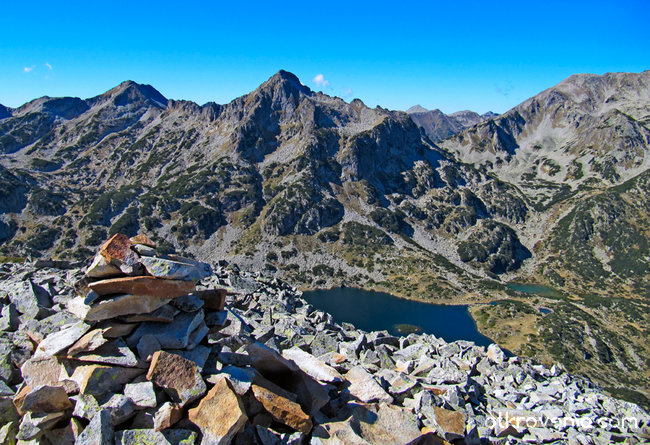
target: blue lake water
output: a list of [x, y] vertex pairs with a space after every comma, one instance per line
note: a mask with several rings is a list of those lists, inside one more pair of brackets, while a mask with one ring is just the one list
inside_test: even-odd
[[478, 331], [466, 305], [436, 305], [402, 299], [386, 293], [350, 288], [335, 288], [331, 289], [308, 291], [303, 294], [303, 298], [317, 308], [331, 314], [336, 322], [348, 322], [365, 331], [386, 330], [393, 335], [407, 335], [410, 330], [435, 335], [449, 342], [457, 340], [467, 340], [481, 346], [487, 346], [493, 342]]

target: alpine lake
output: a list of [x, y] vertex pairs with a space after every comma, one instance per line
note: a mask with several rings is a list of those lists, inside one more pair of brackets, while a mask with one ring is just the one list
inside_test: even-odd
[[433, 334], [449, 342], [460, 340], [471, 341], [480, 346], [487, 346], [494, 342], [479, 332], [474, 321], [470, 315], [467, 305], [436, 305], [399, 298], [387, 293], [351, 288], [331, 288], [304, 292], [303, 298], [317, 308], [331, 314], [337, 323], [348, 322], [360, 329], [368, 331], [385, 330], [396, 336], [405, 336], [411, 333], [420, 333]]

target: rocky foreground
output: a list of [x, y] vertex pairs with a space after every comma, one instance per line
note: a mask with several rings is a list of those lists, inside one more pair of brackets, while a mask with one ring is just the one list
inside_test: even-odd
[[464, 341], [449, 343], [432, 335], [389, 336], [386, 332], [363, 332], [346, 323], [339, 324], [300, 298], [300, 292], [282, 282], [240, 272], [236, 266], [222, 262], [214, 267], [182, 257], [159, 255], [150, 240], [141, 236], [131, 239], [118, 235], [108, 241], [85, 271], [65, 263], [41, 262], [0, 265], [0, 444], [313, 444], [568, 443], [641, 443], [650, 439], [650, 416], [636, 405], [609, 397], [587, 379], [506, 355], [495, 344], [486, 349]]

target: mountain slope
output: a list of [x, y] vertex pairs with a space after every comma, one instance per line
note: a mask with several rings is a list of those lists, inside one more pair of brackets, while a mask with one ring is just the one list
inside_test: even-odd
[[[647, 228], [648, 77], [648, 73], [573, 77], [497, 117], [468, 128], [436, 145], [418, 128], [411, 114], [376, 108], [311, 91], [292, 74], [281, 70], [252, 92], [223, 105], [168, 100], [152, 87], [128, 81], [95, 98], [39, 98], [12, 111], [0, 124], [0, 254], [86, 258], [109, 234], [147, 232], [165, 250], [181, 248], [204, 260], [231, 259], [247, 269], [278, 275], [304, 287], [355, 285], [389, 291], [403, 297], [442, 302], [486, 303], [501, 298], [515, 299], [522, 324], [504, 329], [512, 314], [498, 305], [485, 307], [478, 326], [515, 352], [563, 362], [561, 345], [577, 352], [585, 345], [606, 345], [607, 355], [589, 351], [571, 366], [612, 384], [626, 374], [635, 388], [648, 388], [648, 379], [635, 357], [647, 356], [643, 324], [648, 321]], [[512, 278], [550, 284], [563, 291], [560, 297], [531, 297], [510, 290], [502, 283]], [[560, 329], [559, 321], [538, 312], [537, 305], [571, 313], [574, 321], [595, 328], [583, 338]], [[604, 313], [616, 328], [609, 337], [594, 324]], [[476, 117], [463, 112], [453, 118], [468, 124]]]

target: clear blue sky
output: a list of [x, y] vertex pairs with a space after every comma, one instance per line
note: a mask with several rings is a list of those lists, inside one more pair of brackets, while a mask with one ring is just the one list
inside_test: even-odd
[[[343, 2], [333, 1], [277, 2], [210, 2], [206, 1], [106, 2], [85, 1], [81, 2], [6, 1], [0, 14], [0, 103], [14, 107], [41, 95], [93, 97], [128, 79], [152, 85], [168, 98], [225, 103], [252, 90], [281, 68], [292, 72], [313, 89], [350, 99], [357, 97], [369, 105], [403, 110], [415, 104], [450, 112], [465, 109], [502, 112], [577, 72], [642, 71], [650, 68], [650, 1], [544, 1], [540, 2], [438, 1]], [[323, 82], [313, 81], [321, 73]]]

